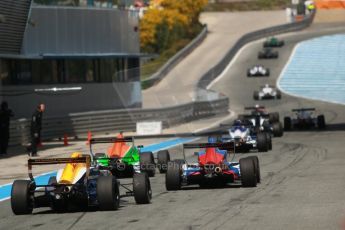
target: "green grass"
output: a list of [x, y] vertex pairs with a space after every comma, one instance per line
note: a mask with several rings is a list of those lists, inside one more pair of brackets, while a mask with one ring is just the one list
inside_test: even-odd
[[193, 27], [192, 31], [188, 32], [192, 35], [186, 38], [181, 38], [179, 39], [175, 42], [166, 50], [159, 54], [158, 57], [152, 60], [141, 65], [141, 80], [144, 80], [150, 77], [155, 73], [172, 57], [178, 52], [186, 46], [200, 33], [203, 28], [200, 24], [198, 24]]
[[284, 9], [290, 5], [291, 4], [291, 0], [252, 0], [254, 1], [244, 2], [222, 3], [217, 2], [215, 3], [211, 3], [206, 7], [205, 11], [212, 11], [210, 12], [217, 11], [215, 12], [222, 11], [247, 11], [268, 10], [275, 10]]

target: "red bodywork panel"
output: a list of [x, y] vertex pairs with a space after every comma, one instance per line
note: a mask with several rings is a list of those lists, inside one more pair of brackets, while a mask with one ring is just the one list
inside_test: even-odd
[[200, 166], [203, 166], [207, 164], [213, 164], [218, 165], [222, 164], [225, 158], [224, 154], [216, 152], [216, 148], [206, 148], [206, 150], [205, 154], [199, 154], [199, 162]]

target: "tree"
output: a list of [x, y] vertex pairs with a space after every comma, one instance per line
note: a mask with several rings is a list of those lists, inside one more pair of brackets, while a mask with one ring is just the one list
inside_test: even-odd
[[141, 46], [144, 51], [151, 52], [160, 52], [165, 49], [169, 48], [172, 43], [179, 39], [181, 39], [186, 35], [193, 33], [193, 26], [199, 24], [199, 16], [203, 8], [207, 5], [208, 1], [206, 0], [161, 0], [160, 5], [161, 6], [149, 8], [144, 15], [140, 23], [140, 32]]

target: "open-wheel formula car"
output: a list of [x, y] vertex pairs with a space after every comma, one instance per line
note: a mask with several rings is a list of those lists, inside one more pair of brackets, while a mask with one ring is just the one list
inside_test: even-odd
[[283, 136], [283, 126], [279, 119], [280, 117], [278, 112], [273, 112], [269, 113], [264, 106], [261, 106], [257, 105], [254, 107], [245, 107], [245, 110], [251, 110], [251, 113], [248, 115], [239, 115], [239, 119], [249, 121], [252, 126], [253, 126], [254, 132], [266, 132], [270, 133], [274, 137], [279, 137]]
[[265, 84], [266, 85], [262, 86], [260, 91], [254, 91], [253, 96], [253, 97], [255, 100], [272, 99], [281, 99], [281, 92], [272, 86]]
[[[266, 119], [271, 123], [275, 122], [279, 122], [280, 118], [279, 113], [277, 112], [268, 112], [268, 111], [265, 106], [262, 106], [257, 104], [257, 105], [250, 107], [246, 107], [243, 109], [251, 111], [250, 112], [250, 114], [242, 114], [238, 115], [238, 119], [243, 120], [245, 116], [260, 116]], [[261, 121], [260, 123], [262, 123]]]
[[247, 75], [248, 77], [257, 76], [269, 76], [270, 74], [270, 70], [261, 65], [257, 65], [253, 66], [247, 70]]
[[263, 43], [263, 47], [265, 48], [270, 47], [280, 47], [284, 46], [285, 42], [282, 40], [280, 40], [275, 37], [269, 37], [271, 38], [267, 38], [267, 40]]
[[[99, 210], [114, 210], [118, 209], [121, 196], [122, 197], [134, 196], [136, 203], [141, 204], [150, 203], [152, 193], [149, 178], [146, 173], [138, 173], [133, 175], [133, 189], [128, 188], [130, 184], [121, 184], [108, 168], [99, 165], [93, 155], [84, 155], [78, 152], [74, 152], [70, 158], [62, 158], [28, 159], [28, 167], [30, 180], [15, 180], [12, 186], [11, 195], [11, 207], [14, 214], [21, 215], [32, 213], [34, 208], [49, 207], [54, 211], [59, 212], [65, 212], [74, 209], [86, 209], [89, 207], [98, 207]], [[43, 185], [37, 185], [31, 170], [33, 165], [49, 165], [51, 164], [66, 164], [63, 169], [58, 170], [57, 175], [50, 177], [48, 183]], [[123, 187], [127, 190], [126, 194], [120, 194], [119, 186]]]
[[245, 153], [251, 150], [256, 150], [259, 152], [267, 152], [272, 144], [270, 135], [268, 133], [260, 132], [254, 132], [252, 124], [243, 122], [240, 120], [235, 120], [232, 126], [228, 130], [228, 135], [222, 135], [221, 141], [225, 143], [232, 143], [234, 147], [234, 152], [243, 152]]
[[155, 159], [152, 152], [143, 152], [142, 149], [143, 146], [135, 146], [134, 142], [134, 138], [130, 137], [123, 137], [121, 133], [115, 138], [99, 138], [90, 140], [90, 151], [93, 152], [93, 146], [98, 143], [112, 143], [113, 145], [108, 149], [107, 153], [103, 152], [94, 153], [99, 163], [107, 166], [111, 166], [112, 174], [119, 178], [128, 178], [132, 177], [134, 173], [145, 172], [151, 177], [155, 176], [156, 166], [161, 173], [166, 173], [167, 163], [170, 159], [170, 155], [168, 150], [162, 150], [157, 153], [157, 165]]
[[[184, 144], [183, 147], [184, 160], [176, 160], [169, 162], [166, 177], [166, 188], [168, 191], [181, 189], [182, 186], [195, 185], [199, 185], [200, 187], [217, 186], [225, 186], [229, 183], [239, 183], [244, 187], [256, 187], [258, 182], [260, 184], [260, 167], [258, 158], [254, 156], [242, 158], [237, 162], [227, 161], [228, 154], [228, 150], [233, 148], [232, 143], [216, 143], [214, 139], [210, 138], [208, 143]], [[200, 149], [204, 149], [194, 154], [198, 156], [198, 161], [195, 163], [190, 163], [186, 161], [185, 153], [185, 149]]]
[[270, 48], [264, 48], [263, 50], [258, 53], [258, 58], [261, 59], [275, 59], [279, 57], [279, 55], [278, 51], [274, 51]]
[[321, 130], [326, 128], [325, 118], [324, 115], [316, 115], [314, 114], [315, 108], [301, 108], [299, 109], [294, 109], [291, 111], [296, 113], [294, 118], [288, 117], [284, 117], [284, 128], [287, 132], [288, 131], [292, 129], [305, 129], [316, 128], [321, 129]]

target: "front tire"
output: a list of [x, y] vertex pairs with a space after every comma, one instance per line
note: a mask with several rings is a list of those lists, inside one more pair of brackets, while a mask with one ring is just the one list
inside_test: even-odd
[[284, 130], [287, 131], [291, 130], [291, 118], [289, 117], [285, 117], [284, 120]]
[[147, 174], [145, 173], [138, 173], [133, 175], [133, 187], [134, 197], [137, 204], [146, 204], [150, 203], [152, 196], [152, 192], [149, 178]]
[[181, 187], [181, 166], [183, 165], [178, 162], [174, 161], [170, 161], [168, 164], [168, 166], [166, 174], [166, 189], [169, 191], [179, 190]]
[[34, 188], [32, 188], [32, 181], [28, 180], [15, 180], [12, 186], [11, 195], [11, 206], [12, 210], [15, 215], [20, 215], [31, 214], [33, 210], [34, 204], [34, 200], [33, 196]]
[[267, 152], [268, 150], [268, 146], [267, 137], [265, 133], [258, 133], [257, 136], [257, 148], [259, 152]]
[[317, 118], [317, 124], [319, 129], [325, 129], [326, 125], [325, 124], [325, 119], [324, 115], [319, 115]]
[[162, 150], [157, 153], [157, 165], [159, 169], [160, 173], [166, 173], [167, 169], [167, 165], [170, 160], [170, 155], [168, 150]]
[[155, 176], [155, 168], [156, 166], [154, 161], [154, 157], [152, 152], [142, 152], [144, 153], [140, 153], [140, 164], [141, 172], [146, 172], [150, 178]]

